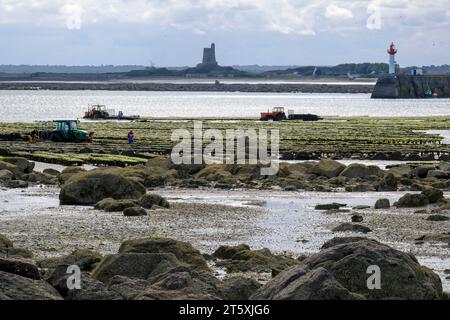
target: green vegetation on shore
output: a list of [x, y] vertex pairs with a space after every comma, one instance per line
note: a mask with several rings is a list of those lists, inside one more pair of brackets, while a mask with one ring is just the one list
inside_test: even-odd
[[[341, 158], [352, 158], [367, 159], [377, 153], [400, 153], [404, 156], [433, 154], [438, 156], [450, 154], [450, 145], [442, 144], [442, 136], [435, 134], [427, 134], [425, 130], [450, 130], [450, 118], [446, 117], [374, 118], [368, 117], [328, 117], [321, 121], [315, 122], [291, 121], [266, 123], [246, 118], [240, 119], [196, 119], [203, 121], [203, 129], [218, 129], [225, 135], [226, 129], [280, 129], [280, 152], [284, 159], [296, 159], [300, 156], [331, 156]], [[87, 163], [109, 165], [117, 162], [122, 166], [142, 163], [153, 154], [169, 154], [175, 142], [171, 141], [171, 135], [174, 129], [186, 129], [193, 132], [194, 119], [160, 118], [142, 120], [131, 124], [135, 133], [136, 144], [129, 146], [126, 137], [130, 126], [130, 122], [82, 122], [81, 128], [95, 132], [93, 144], [76, 144], [41, 142], [31, 145], [25, 142], [0, 141], [0, 148], [8, 148], [13, 152], [34, 160], [53, 160], [63, 163]], [[51, 123], [0, 123], [0, 135], [16, 132], [23, 133], [36, 129], [50, 129]], [[88, 150], [80, 152], [85, 146]]]

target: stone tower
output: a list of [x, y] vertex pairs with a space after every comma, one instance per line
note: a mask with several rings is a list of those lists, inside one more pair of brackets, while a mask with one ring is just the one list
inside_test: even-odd
[[215, 54], [215, 45], [216, 44], [212, 43], [210, 48], [204, 48], [203, 52], [203, 56], [202, 65], [218, 65]]

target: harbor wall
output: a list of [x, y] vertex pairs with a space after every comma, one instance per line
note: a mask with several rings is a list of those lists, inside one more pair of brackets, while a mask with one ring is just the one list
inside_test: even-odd
[[433, 93], [437, 93], [437, 98], [450, 98], [450, 75], [421, 75], [417, 76], [403, 75], [386, 75], [379, 78], [372, 93], [372, 98], [377, 99], [409, 99], [426, 98], [426, 92], [430, 89]]

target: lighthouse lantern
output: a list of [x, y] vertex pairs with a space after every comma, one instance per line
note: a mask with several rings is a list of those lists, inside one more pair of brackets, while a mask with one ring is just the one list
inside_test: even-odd
[[387, 52], [388, 52], [390, 58], [389, 61], [389, 74], [395, 74], [396, 72], [396, 65], [395, 56], [397, 52], [397, 50], [393, 42], [392, 42]]

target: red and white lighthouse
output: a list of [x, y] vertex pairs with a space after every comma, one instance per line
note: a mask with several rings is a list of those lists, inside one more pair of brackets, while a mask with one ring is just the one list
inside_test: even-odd
[[392, 42], [387, 52], [388, 52], [389, 56], [390, 56], [389, 63], [389, 74], [395, 74], [396, 72], [396, 65], [395, 56], [397, 52], [397, 50], [393, 42]]

